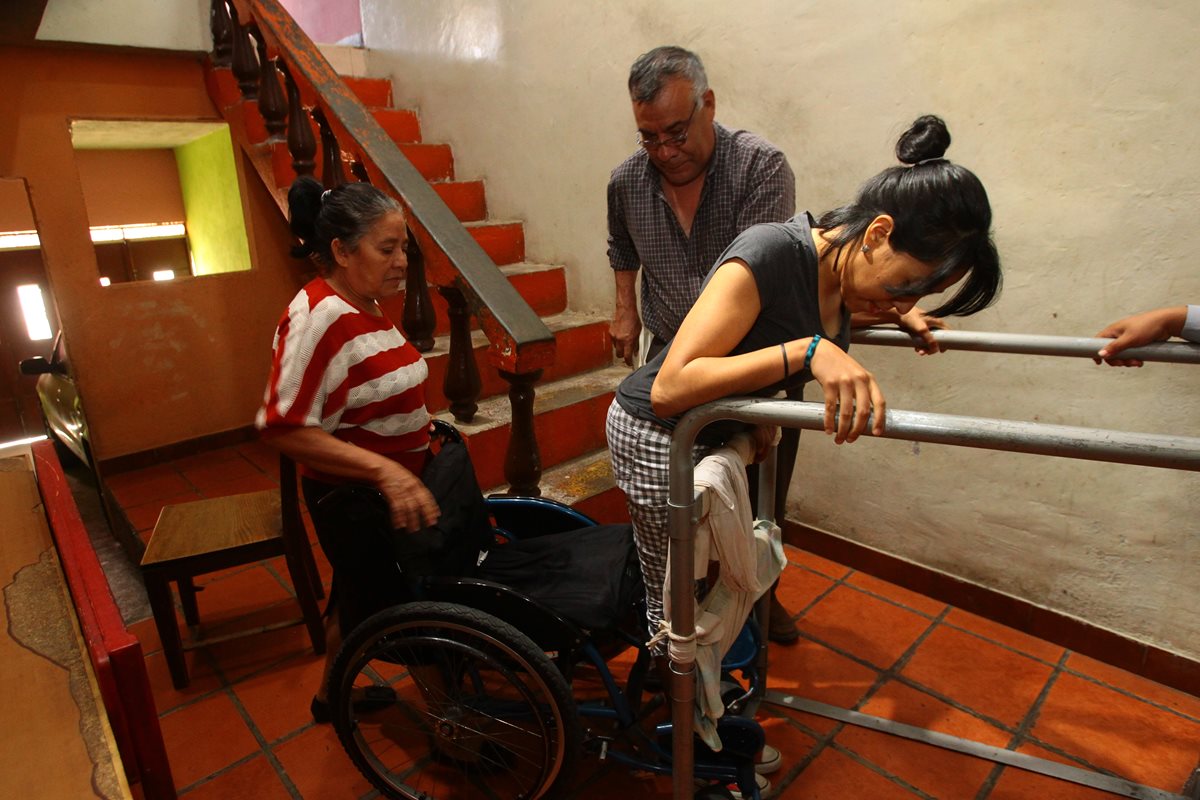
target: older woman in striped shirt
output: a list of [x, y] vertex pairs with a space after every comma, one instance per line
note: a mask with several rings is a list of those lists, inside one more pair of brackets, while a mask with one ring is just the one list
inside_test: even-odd
[[275, 334], [271, 372], [256, 424], [265, 440], [299, 463], [304, 495], [321, 545], [335, 572], [327, 623], [326, 671], [312, 704], [314, 720], [328, 721], [327, 676], [342, 635], [367, 616], [397, 601], [395, 566], [373, 557], [345, 520], [321, 513], [318, 501], [341, 483], [368, 483], [378, 488], [387, 500], [395, 528], [417, 531], [437, 521], [439, 507], [419, 477], [429, 457], [429, 417], [423, 388], [428, 374], [426, 362], [381, 310], [378, 301], [400, 292], [405, 278], [407, 231], [403, 213], [394, 199], [366, 183], [349, 184], [327, 191], [311, 177], [301, 177], [289, 190], [290, 225], [301, 242], [292, 255], [313, 259], [321, 274], [303, 287], [286, 309]]

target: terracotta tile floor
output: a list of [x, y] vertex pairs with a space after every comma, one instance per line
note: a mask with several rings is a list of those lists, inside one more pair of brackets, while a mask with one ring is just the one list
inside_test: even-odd
[[[770, 685], [815, 700], [1120, 777], [1178, 794], [1200, 760], [1200, 700], [805, 552], [788, 547], [789, 565], [782, 578], [781, 595], [797, 616], [803, 637], [795, 646], [772, 648]], [[330, 727], [314, 725], [306, 709], [322, 668], [300, 627], [282, 629], [189, 652], [192, 686], [180, 692], [172, 689], [151, 619], [132, 626], [144, 646], [174, 776], [183, 798], [300, 798], [318, 800], [375, 796], [349, 762]], [[773, 779], [785, 800], [920, 798], [1098, 800], [1116, 796], [866, 729], [786, 709], [769, 707], [761, 717], [770, 740], [784, 752], [785, 766]], [[162, 504], [271, 486], [277, 474], [273, 453], [259, 444], [245, 444], [114, 477], [110, 486], [145, 539]], [[206, 577], [199, 600], [205, 631], [265, 623], [294, 613], [286, 571], [277, 560]], [[585, 756], [571, 800], [670, 796], [670, 781]], [[331, 574], [318, 549], [317, 558], [326, 584]]]

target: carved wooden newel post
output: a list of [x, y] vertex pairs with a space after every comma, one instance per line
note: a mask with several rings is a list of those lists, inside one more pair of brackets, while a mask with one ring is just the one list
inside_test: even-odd
[[512, 414], [509, 446], [506, 454], [504, 472], [510, 485], [507, 495], [540, 496], [541, 460], [534, 428], [533, 408], [535, 395], [534, 386], [542, 374], [542, 370], [518, 374], [500, 370], [500, 376], [510, 383], [509, 396]]
[[225, 0], [213, 0], [210, 11], [210, 26], [213, 42], [213, 63], [219, 67], [230, 67], [232, 62], [232, 49], [231, 24], [229, 13]]
[[[408, 265], [406, 274], [405, 299], [402, 317], [402, 328], [407, 338], [420, 353], [428, 352], [434, 345], [433, 333], [436, 322], [427, 280], [423, 253], [410, 229], [406, 253]], [[453, 342], [450, 349], [453, 353]]]
[[330, 125], [322, 109], [318, 107], [312, 110], [312, 117], [317, 123], [320, 134], [323, 163], [322, 182], [326, 189], [333, 189], [346, 183], [340, 148]]
[[297, 176], [314, 174], [316, 146], [309, 116], [301, 101], [299, 89], [285, 62], [280, 59], [279, 68], [284, 76], [287, 89], [288, 119], [287, 130], [287, 139], [289, 152], [292, 158], [292, 167]]
[[260, 71], [248, 30], [239, 23], [236, 7], [231, 5], [230, 9], [232, 49], [232, 70], [244, 99], [249, 100], [257, 100]]
[[471, 422], [477, 410], [482, 385], [475, 359], [471, 340], [469, 307], [462, 292], [455, 287], [438, 287], [439, 293], [447, 300], [450, 329], [450, 346], [443, 390], [455, 419], [461, 422]]
[[252, 31], [257, 43], [257, 51], [260, 70], [258, 93], [258, 109], [264, 120], [270, 142], [282, 140], [287, 123], [288, 109], [274, 60], [269, 58], [265, 40], [260, 30], [256, 26]]

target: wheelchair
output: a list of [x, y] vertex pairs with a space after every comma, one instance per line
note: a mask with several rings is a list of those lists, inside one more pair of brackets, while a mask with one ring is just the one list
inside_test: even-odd
[[[638, 770], [671, 774], [671, 723], [654, 724], [664, 703], [662, 695], [645, 692], [653, 661], [645, 644], [644, 595], [638, 575], [636, 599], [628, 598], [628, 607], [614, 610], [619, 623], [589, 630], [541, 601], [485, 577], [426, 577], [412, 583], [413, 599], [373, 614], [346, 636], [336, 658], [330, 680], [331, 719], [343, 748], [359, 770], [384, 797], [427, 800], [486, 798], [531, 800], [559, 797], [577, 786], [577, 768], [584, 757], [612, 760]], [[728, 709], [717, 728], [723, 747], [717, 753], [695, 739], [696, 798], [735, 798], [728, 786], [736, 786], [742, 797], [760, 800], [753, 763], [764, 742], [762, 729], [751, 717], [764, 688], [755, 665], [766, 642], [752, 616], [722, 664], [722, 697]], [[549, 536], [570, 547], [570, 537], [586, 536], [598, 523], [572, 508], [548, 499], [493, 496], [485, 500], [499, 542]], [[577, 699], [572, 687], [582, 673], [602, 686], [597, 699]], [[632, 648], [635, 656], [624, 682], [617, 679], [607, 660]], [[372, 489], [353, 487], [381, 507], [386, 521], [386, 502]]]

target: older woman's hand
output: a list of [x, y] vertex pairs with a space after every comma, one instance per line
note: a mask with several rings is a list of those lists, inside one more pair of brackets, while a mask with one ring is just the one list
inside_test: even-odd
[[440, 516], [440, 510], [434, 498], [425, 485], [413, 473], [396, 463], [388, 460], [381, 475], [376, 482], [376, 486], [382, 493], [388, 502], [394, 527], [412, 532], [416, 532], [434, 524]]
[[853, 442], [865, 431], [870, 414], [874, 411], [874, 421], [870, 432], [875, 435], [882, 434], [885, 426], [886, 404], [883, 394], [871, 373], [831, 341], [822, 338], [814, 352], [810, 367], [813, 375], [824, 391], [825, 405], [825, 420], [824, 429], [827, 434], [835, 434], [835, 443]]

